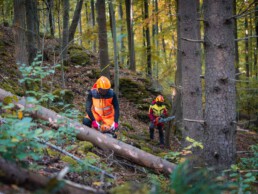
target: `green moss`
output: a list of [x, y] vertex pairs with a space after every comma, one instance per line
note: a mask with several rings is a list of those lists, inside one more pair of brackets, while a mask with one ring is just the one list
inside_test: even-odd
[[148, 147], [141, 147], [142, 150], [148, 152], [148, 153], [152, 153], [152, 149]]
[[94, 147], [92, 143], [87, 141], [81, 141], [83, 142], [79, 142], [79, 144], [78, 151], [83, 153], [84, 154], [85, 154], [91, 150], [92, 150], [93, 146]]
[[68, 156], [61, 156], [61, 160], [69, 164], [74, 166], [78, 164], [79, 163], [72, 158]]
[[126, 78], [122, 78], [118, 81], [120, 82], [119, 87], [121, 94], [130, 101], [136, 104], [140, 104], [143, 103], [143, 99], [148, 97], [150, 95], [146, 90], [144, 86], [139, 83], [135, 82], [130, 79]]
[[79, 65], [83, 66], [90, 65], [90, 58], [88, 54], [84, 51], [81, 49], [75, 48], [75, 49], [73, 48], [69, 50], [70, 52], [70, 59], [73, 64]]
[[132, 194], [130, 193], [137, 194], [147, 194], [149, 193], [149, 189], [147, 185], [146, 184], [131, 182], [132, 183], [127, 182], [127, 183], [120, 185], [114, 188], [109, 192], [112, 194]]
[[100, 157], [92, 152], [89, 152], [87, 153], [85, 158], [88, 159], [86, 158], [90, 159], [93, 159], [100, 160]]
[[47, 148], [46, 150], [49, 156], [56, 157], [60, 155], [60, 153], [56, 151], [51, 150], [53, 149]]

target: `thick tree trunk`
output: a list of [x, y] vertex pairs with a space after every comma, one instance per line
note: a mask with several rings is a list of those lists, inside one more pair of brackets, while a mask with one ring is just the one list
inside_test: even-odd
[[26, 40], [27, 42], [25, 30], [26, 28], [26, 17], [25, 12], [26, 14], [25, 4], [25, 0], [15, 0], [14, 3], [14, 26], [13, 30], [15, 42], [15, 51], [16, 63], [21, 64], [27, 64], [28, 66], [28, 55], [26, 47]]
[[[0, 177], [0, 181], [5, 183], [16, 184], [24, 188], [34, 191], [38, 189], [44, 189], [45, 193], [51, 193], [51, 189], [55, 189], [55, 186], [58, 187], [58, 183], [62, 183], [56, 180], [48, 178], [26, 170], [19, 167], [14, 164], [7, 161], [2, 158], [0, 158], [0, 171], [1, 169]], [[82, 186], [81, 184], [81, 188], [74, 187], [70, 185], [66, 184], [62, 187], [56, 192], [54, 193], [70, 194], [97, 193], [104, 193], [90, 187]], [[52, 184], [56, 182], [56, 185]]]
[[[41, 106], [37, 111], [29, 112], [34, 117], [49, 121], [49, 123], [55, 126], [62, 125], [60, 122], [61, 120], [63, 124], [68, 124], [76, 129], [78, 133], [77, 138], [81, 140], [93, 142], [92, 143], [96, 146], [104, 150], [113, 151], [117, 155], [128, 160], [138, 164], [152, 169], [156, 172], [161, 172], [165, 174], [168, 174], [172, 172], [176, 166], [176, 165], [169, 162], [156, 156], [150, 154], [137, 148], [122, 142], [116, 139], [107, 136], [93, 129], [83, 125], [80, 123], [74, 121], [62, 116], [51, 110], [47, 109]], [[25, 109], [34, 106], [26, 103], [26, 98], [22, 98], [15, 104], [20, 107], [25, 106]], [[0, 89], [0, 101], [3, 101], [5, 97], [14, 95], [9, 92], [6, 92], [5, 90]]]
[[69, 42], [73, 40], [74, 38], [74, 34], [75, 36], [76, 29], [78, 25], [79, 19], [80, 21], [82, 7], [83, 3], [84, 0], [79, 0], [77, 3], [76, 8], [74, 12], [74, 14], [73, 19], [71, 25], [69, 29]]
[[234, 28], [233, 30], [234, 22], [228, 18], [232, 18], [233, 10], [233, 0], [224, 1], [224, 0], [215, 1], [211, 0], [206, 0], [204, 3], [205, 38], [205, 60], [206, 64], [205, 73], [205, 95], [206, 99], [205, 110], [205, 124], [204, 129], [205, 133], [204, 142], [204, 148], [203, 157], [205, 158], [205, 162], [210, 166], [214, 166], [220, 169], [228, 168], [235, 162], [236, 156], [236, 127], [235, 123], [236, 117], [236, 98], [235, 83], [233, 80], [235, 79], [234, 56], [235, 49], [234, 48]]
[[[181, 57], [181, 66], [182, 86], [181, 95], [182, 93], [182, 129], [183, 137], [186, 138], [187, 136], [196, 140], [196, 141], [200, 141], [202, 133], [202, 127], [201, 123], [195, 122], [190, 122], [183, 119], [199, 120], [203, 120], [202, 107], [202, 96], [201, 77], [200, 79], [201, 71], [201, 47], [200, 42], [197, 41], [200, 39], [200, 25], [198, 19], [198, 13], [197, 13], [199, 4], [197, 0], [188, 0], [187, 3], [183, 0], [178, 0], [178, 21], [180, 26], [179, 31], [181, 42], [179, 50]], [[189, 142], [184, 142], [184, 146], [185, 148]], [[195, 39], [196, 41], [190, 41]]]
[[103, 75], [109, 78], [110, 77], [109, 66], [108, 44], [107, 38], [106, 15], [105, 0], [97, 0], [96, 6], [97, 10], [97, 15], [98, 29], [99, 47], [99, 56], [101, 71], [101, 75]]

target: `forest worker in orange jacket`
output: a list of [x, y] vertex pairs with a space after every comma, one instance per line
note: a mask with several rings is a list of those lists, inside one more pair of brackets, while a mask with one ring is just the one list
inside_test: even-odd
[[114, 131], [119, 128], [118, 127], [119, 111], [119, 106], [117, 97], [115, 93], [111, 88], [111, 84], [109, 79], [105, 76], [101, 76], [96, 82], [93, 86], [91, 90], [89, 92], [86, 102], [86, 111], [87, 115], [86, 116], [83, 120], [83, 124], [89, 127], [91, 127], [101, 131], [102, 132], [109, 132], [110, 130]]
[[158, 122], [159, 117], [166, 117], [167, 115], [167, 110], [165, 105], [164, 104], [164, 98], [162, 95], [158, 95], [154, 101], [152, 103], [149, 108], [149, 118], [151, 122], [149, 128], [150, 135], [150, 139], [153, 140], [154, 138], [154, 129], [157, 128], [159, 132], [159, 136], [160, 146], [163, 147], [164, 147], [164, 134], [163, 130], [164, 124]]

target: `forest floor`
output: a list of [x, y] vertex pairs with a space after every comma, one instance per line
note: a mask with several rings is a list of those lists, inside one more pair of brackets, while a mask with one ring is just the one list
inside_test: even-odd
[[[103, 184], [98, 175], [87, 172], [69, 172], [64, 178], [75, 182], [97, 188], [110, 188], [127, 183], [131, 183], [135, 187], [130, 187], [131, 189], [130, 193], [138, 191], [143, 188], [141, 188], [136, 185], [148, 184], [150, 181], [150, 173], [154, 173], [129, 161], [117, 157], [112, 153], [108, 153], [104, 152], [97, 147], [93, 147], [91, 151], [96, 154], [98, 162], [93, 165], [95, 165], [106, 170], [117, 177], [116, 181], [108, 181]], [[149, 141], [148, 126], [148, 122], [140, 120], [135, 116], [140, 112], [147, 115], [149, 113], [145, 110], [139, 110], [137, 106], [122, 95], [119, 95], [120, 117], [120, 131], [118, 139], [125, 142], [145, 149], [158, 156], [164, 156], [171, 152], [180, 152], [182, 149], [178, 140], [181, 137], [171, 136], [171, 147], [162, 149], [158, 145], [158, 132], [156, 131], [154, 141]], [[82, 66], [71, 64], [66, 69], [65, 73], [66, 81], [66, 87], [73, 92], [74, 96], [73, 104], [83, 115], [85, 112], [85, 103], [87, 92], [92, 86], [97, 79], [88, 77], [93, 74], [98, 66], [94, 65]], [[11, 28], [0, 26], [0, 66], [1, 70], [0, 75], [0, 83], [4, 83], [7, 85], [14, 82], [18, 84], [19, 75], [14, 58], [14, 42]], [[52, 156], [45, 155], [40, 169], [37, 173], [50, 177], [65, 167], [66, 163], [60, 159], [54, 160]], [[250, 146], [258, 143], [258, 136], [256, 132], [248, 131], [237, 131], [237, 151], [249, 151]], [[30, 193], [30, 192], [22, 189], [14, 184], [10, 185], [0, 183], [0, 193]], [[141, 76], [124, 69], [120, 69], [120, 76], [145, 84]], [[62, 84], [61, 82], [62, 78], [60, 70], [57, 70], [52, 82], [53, 85], [60, 88]], [[150, 95], [146, 100], [148, 104], [154, 99], [155, 95]], [[51, 43], [54, 40], [48, 40], [49, 42], [46, 41], [46, 47], [51, 48]], [[79, 157], [83, 157], [75, 151], [77, 150], [72, 150], [71, 153]], [[242, 153], [238, 155], [238, 158], [247, 157], [246, 153]], [[53, 63], [53, 61], [45, 61], [45, 63]]]

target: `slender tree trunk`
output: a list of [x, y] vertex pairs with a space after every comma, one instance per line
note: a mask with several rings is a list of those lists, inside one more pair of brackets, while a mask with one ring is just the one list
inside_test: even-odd
[[48, 14], [49, 21], [50, 33], [52, 37], [54, 37], [55, 31], [54, 19], [52, 10], [53, 6], [53, 0], [47, 0], [47, 4]]
[[70, 6], [69, 4], [69, 0], [63, 0], [63, 25], [62, 42], [62, 54], [61, 52], [62, 60], [62, 87], [65, 88], [65, 79], [64, 70], [64, 66], [67, 62], [68, 43], [69, 37], [69, 10]]
[[[149, 25], [150, 24], [146, 23], [145, 31], [146, 45], [146, 49], [147, 65], [147, 76], [150, 78], [152, 78], [152, 68], [151, 53], [151, 49], [150, 32]], [[149, 16], [148, 4], [148, 0], [144, 0], [144, 19], [147, 20]]]
[[254, 64], [255, 76], [257, 79], [258, 75], [258, 69], [257, 64], [258, 56], [257, 58], [258, 52], [258, 3], [256, 0], [255, 2], [255, 28], [256, 40], [256, 44], [254, 52]]
[[[235, 67], [236, 71], [235, 69], [236, 73], [236, 78], [238, 81], [239, 77], [239, 54], [238, 45], [238, 41], [235, 41], [235, 62], [236, 66]], [[236, 40], [238, 38], [237, 29], [237, 20], [235, 17], [234, 22], [234, 36]], [[234, 15], [238, 14], [236, 12], [237, 5], [236, 4], [236, 0], [234, 0], [233, 4], [234, 2], [234, 6], [233, 13]]]
[[133, 0], [127, 0], [126, 2], [125, 0], [126, 10], [126, 18], [127, 24], [128, 40], [129, 58], [129, 69], [132, 71], [136, 71], [135, 58], [134, 41], [133, 23], [133, 13], [132, 4]]
[[249, 33], [248, 24], [248, 18], [246, 15], [244, 24], [245, 26], [245, 39], [246, 37], [245, 42], [245, 66], [246, 76], [248, 80], [250, 76], [249, 61], [249, 44], [248, 42], [249, 38], [248, 39], [249, 34], [248, 31]]
[[26, 10], [26, 17], [27, 29], [26, 33], [27, 39], [27, 43], [28, 61], [29, 66], [33, 61], [36, 56], [37, 52], [37, 45], [36, 38], [38, 35], [35, 31], [35, 24], [34, 20], [36, 13], [37, 15], [37, 10], [34, 9], [37, 8], [33, 6], [33, 4], [32, 0], [26, 0], [25, 4]]
[[[116, 24], [115, 16], [115, 12], [114, 12], [112, 0], [110, 0], [109, 3], [109, 7], [111, 19], [113, 39], [114, 55], [114, 64], [115, 68], [114, 79], [115, 86], [114, 89], [117, 95], [118, 93], [119, 95], [119, 70], [118, 59], [117, 42]], [[117, 97], [119, 96], [118, 94]]]
[[[91, 2], [91, 15], [92, 27], [94, 30], [95, 26], [95, 11], [94, 0], [91, 0], [90, 4]], [[97, 48], [96, 38], [94, 38], [93, 43], [93, 52], [96, 52]]]
[[28, 56], [26, 46], [26, 31], [25, 33], [26, 25], [26, 17], [25, 12], [26, 14], [25, 4], [25, 0], [14, 0], [14, 26], [13, 30], [15, 42], [15, 49], [16, 63], [21, 64], [27, 64], [28, 66]]
[[107, 38], [106, 19], [106, 15], [105, 0], [97, 0], [96, 6], [97, 10], [97, 12], [98, 18], [97, 16], [98, 28], [99, 46], [99, 56], [101, 72], [101, 75], [103, 75], [110, 78], [109, 65], [108, 45]]
[[74, 37], [76, 30], [77, 27], [81, 16], [81, 12], [83, 3], [84, 0], [79, 0], [76, 5], [76, 10], [75, 8], [73, 19], [71, 25], [69, 29], [69, 42], [71, 42], [74, 38]]
[[124, 31], [124, 25], [122, 21], [123, 21], [123, 8], [122, 4], [123, 0], [120, 0], [119, 3], [118, 11], [119, 15], [119, 19], [121, 24], [120, 25], [120, 37], [121, 35], [120, 44], [120, 52], [119, 63], [123, 65], [125, 62], [124, 57], [125, 47], [123, 35]]
[[236, 127], [235, 123], [236, 117], [236, 101], [235, 81], [231, 81], [235, 79], [234, 56], [235, 51], [234, 44], [234, 25], [233, 20], [229, 20], [233, 14], [233, 0], [229, 0], [225, 1], [221, 0], [217, 1], [210, 0], [206, 0], [203, 5], [204, 9], [205, 33], [205, 61], [206, 65], [205, 72], [205, 123], [204, 128], [205, 136], [203, 136], [204, 140], [204, 144], [203, 157], [208, 165], [217, 167], [219, 169], [228, 169], [235, 162], [236, 156]]

